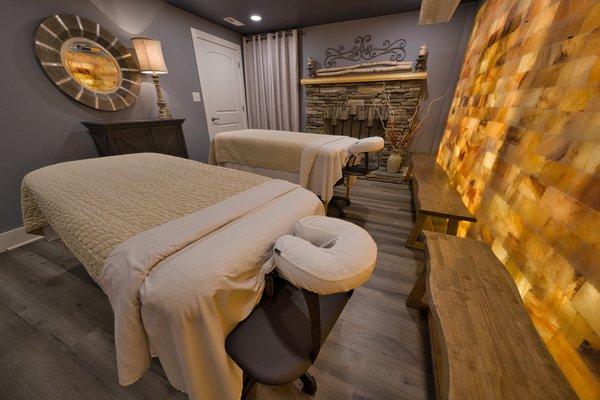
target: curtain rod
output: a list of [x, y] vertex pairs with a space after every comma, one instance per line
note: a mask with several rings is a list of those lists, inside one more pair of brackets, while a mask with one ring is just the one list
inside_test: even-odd
[[[285, 31], [280, 31], [264, 33], [261, 33], [242, 37], [247, 41], [252, 41], [255, 36], [259, 36], [260, 40], [264, 40], [266, 39], [268, 35], [275, 35], [280, 36], [284, 35], [287, 36], [291, 36], [292, 34], [292, 30], [283, 30]], [[297, 31], [299, 36], [304, 35], [304, 32], [299, 29]]]

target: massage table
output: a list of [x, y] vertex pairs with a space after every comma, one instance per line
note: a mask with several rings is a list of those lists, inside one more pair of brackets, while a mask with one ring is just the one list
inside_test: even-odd
[[143, 153], [68, 162], [45, 167], [27, 174], [22, 183], [22, 211], [25, 228], [30, 232], [49, 226], [54, 230], [108, 296], [115, 315], [115, 341], [119, 382], [123, 385], [133, 384], [146, 372], [152, 356], [158, 356], [168, 379], [174, 387], [189, 394], [191, 399], [239, 399], [242, 388], [242, 372], [225, 351], [225, 338], [232, 329], [249, 315], [260, 299], [274, 244], [280, 236], [293, 233], [295, 222], [306, 216], [324, 214], [323, 205], [314, 194], [293, 183], [165, 155]]
[[[333, 189], [343, 176], [343, 170], [350, 158], [359, 164], [361, 154], [380, 151], [385, 146], [382, 137], [371, 137], [360, 139], [346, 136], [318, 134], [273, 130], [247, 129], [243, 130], [221, 132], [215, 135], [211, 141], [209, 160], [210, 164], [246, 171], [299, 184], [317, 194], [325, 204], [326, 208], [333, 195]], [[348, 187], [354, 182], [345, 182]]]

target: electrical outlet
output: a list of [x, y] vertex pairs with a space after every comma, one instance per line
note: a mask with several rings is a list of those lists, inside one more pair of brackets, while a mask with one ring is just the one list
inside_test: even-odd
[[195, 102], [200, 102], [202, 101], [201, 98], [200, 92], [192, 92], [193, 100]]

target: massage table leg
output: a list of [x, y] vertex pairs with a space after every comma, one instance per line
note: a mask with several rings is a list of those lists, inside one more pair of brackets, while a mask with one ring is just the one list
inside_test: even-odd
[[345, 180], [346, 192], [346, 204], [348, 207], [351, 203], [350, 199], [351, 187], [355, 184], [357, 177], [355, 176], [347, 176]]

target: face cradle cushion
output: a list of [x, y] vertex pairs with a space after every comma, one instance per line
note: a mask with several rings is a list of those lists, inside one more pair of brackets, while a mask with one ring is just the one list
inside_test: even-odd
[[376, 152], [382, 150], [384, 146], [384, 139], [380, 137], [370, 137], [361, 139], [350, 147], [351, 154], [354, 154]]
[[343, 220], [321, 216], [310, 216], [300, 219], [295, 226], [294, 236], [290, 235], [281, 236], [276, 242], [274, 256], [278, 271], [283, 277], [294, 285], [322, 295], [344, 292], [354, 289], [367, 281], [370, 277], [376, 262], [377, 252], [377, 246], [369, 234], [363, 229], [349, 222]]

